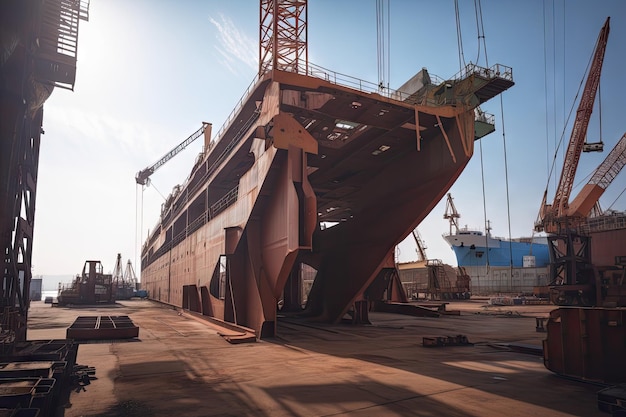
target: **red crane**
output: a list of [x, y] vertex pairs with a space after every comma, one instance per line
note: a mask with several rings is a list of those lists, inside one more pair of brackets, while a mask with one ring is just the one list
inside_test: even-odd
[[547, 188], [544, 194], [539, 216], [540, 220], [537, 225], [537, 231], [556, 232], [560, 225], [568, 216], [569, 201], [580, 156], [584, 146], [585, 138], [599, 83], [609, 32], [609, 25], [610, 17], [608, 17], [600, 32], [595, 49], [594, 55], [589, 73], [577, 111], [559, 182], [552, 205], [546, 204], [547, 198]]
[[626, 164], [626, 132], [601, 164], [596, 169], [588, 182], [582, 189], [569, 206], [568, 211], [568, 215], [574, 217], [588, 217], [600, 197]]

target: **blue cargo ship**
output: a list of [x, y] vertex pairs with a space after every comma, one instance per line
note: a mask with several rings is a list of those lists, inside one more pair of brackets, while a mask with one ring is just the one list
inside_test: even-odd
[[500, 238], [492, 236], [488, 227], [486, 234], [479, 230], [473, 230], [465, 228], [458, 228], [455, 232], [444, 235], [444, 239], [449, 243], [456, 256], [458, 267], [462, 269], [471, 279], [472, 294], [490, 294], [507, 293], [530, 294], [535, 287], [547, 285], [549, 277], [549, 267], [550, 261], [547, 238], [542, 236], [511, 239]]
[[452, 195], [448, 193], [446, 211], [443, 217], [450, 220], [450, 233], [442, 235], [455, 253], [458, 266], [464, 275], [470, 276], [471, 282], [471, 289], [473, 294], [510, 293], [532, 293], [534, 287], [547, 285], [549, 276], [550, 260], [547, 236], [526, 237], [511, 239], [501, 238], [492, 236], [489, 221], [487, 223], [486, 232], [465, 227], [459, 227], [458, 220], [460, 216], [454, 205]]
[[472, 230], [464, 228], [456, 231], [456, 233], [445, 235], [444, 239], [448, 242], [455, 253], [458, 265], [464, 267], [480, 266], [507, 267], [512, 266], [516, 268], [527, 267], [547, 267], [550, 262], [547, 238], [543, 236], [512, 239], [493, 237], [489, 232], [485, 233], [479, 230]]

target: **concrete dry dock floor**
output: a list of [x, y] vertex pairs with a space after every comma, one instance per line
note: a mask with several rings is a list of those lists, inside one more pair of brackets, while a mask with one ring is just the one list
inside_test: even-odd
[[[77, 364], [96, 367], [96, 379], [81, 392], [73, 392], [65, 416], [127, 416], [464, 416], [609, 416], [597, 410], [596, 393], [601, 387], [557, 377], [543, 367], [542, 357], [492, 348], [489, 343], [521, 343], [539, 346], [546, 333], [536, 333], [534, 317], [547, 316], [552, 306], [485, 307], [482, 302], [451, 303], [447, 308], [461, 310], [461, 315], [436, 318], [420, 318], [381, 313], [371, 313], [372, 326], [328, 325], [304, 325], [292, 319], [279, 324], [279, 337], [254, 343], [232, 345], [223, 340], [211, 326], [199, 320], [146, 300], [120, 301], [116, 307], [84, 308], [61, 308], [38, 302], [31, 303], [28, 340], [64, 339], [66, 328], [80, 315], [129, 315], [139, 329], [139, 341], [80, 344]], [[421, 346], [423, 336], [465, 334], [475, 346], [427, 348]]]

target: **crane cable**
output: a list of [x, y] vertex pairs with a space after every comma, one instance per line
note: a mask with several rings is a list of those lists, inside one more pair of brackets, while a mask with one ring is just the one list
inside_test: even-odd
[[[512, 285], [512, 276], [513, 278], [512, 270], [513, 266], [512, 241], [511, 225], [510, 202], [509, 184], [508, 175], [508, 169], [507, 154], [506, 141], [504, 112], [504, 108], [502, 94], [500, 94], [500, 106], [502, 121], [502, 133], [504, 156], [505, 181], [506, 189], [507, 220], [508, 225], [509, 241], [509, 250], [511, 274], [510, 278], [511, 280], [511, 287]], [[532, 245], [531, 248], [532, 251]]]
[[[481, 177], [483, 204], [483, 212], [485, 227], [485, 247], [487, 248], [486, 255], [486, 265], [487, 269], [485, 274], [489, 273], [490, 266], [489, 253], [489, 244], [490, 228], [487, 222], [486, 196], [485, 185], [485, 180], [483, 158], [482, 141], [479, 142], [480, 156]], [[459, 11], [458, 0], [454, 0], [455, 8], [455, 12], [457, 36], [457, 44], [459, 55], [459, 63], [461, 72], [465, 66], [465, 61], [463, 49], [460, 15]], [[479, 11], [476, 12], [477, 27], [480, 27], [479, 20]], [[480, 32], [478, 40], [480, 51]], [[482, 36], [484, 41], [484, 33]], [[480, 15], [483, 15], [481, 10]]]
[[377, 41], [377, 57], [379, 88], [381, 91], [389, 88], [390, 58], [390, 25], [389, 0], [376, 0], [376, 19]]
[[[141, 184], [137, 184], [136, 191], [136, 200], [135, 237], [135, 265], [139, 265], [137, 257], [137, 250], [140, 245], [139, 239], [143, 240], [143, 234], [142, 236], [143, 226], [143, 212], [144, 192], [147, 187], [151, 185], [152, 187], [162, 198], [165, 202], [167, 200], [159, 190], [153, 184], [152, 180], [148, 179], [147, 184], [143, 185]], [[141, 188], [141, 192], [139, 193], [139, 187]], [[141, 268], [139, 268], [139, 272], [141, 273]], [[137, 197], [140, 194], [141, 198]]]
[[[137, 265], [137, 258], [139, 243], [139, 232], [143, 227], [143, 189], [141, 192], [141, 208], [140, 210], [139, 197], [139, 190], [136, 186], [136, 206], [135, 229], [135, 254], [134, 252], [135, 265]], [[139, 184], [136, 185], [139, 186]]]
[[[549, 125], [548, 106], [549, 102], [548, 97], [548, 82], [547, 45], [546, 15], [545, 4], [543, 10], [543, 18], [544, 54], [544, 91], [545, 113], [545, 124], [546, 146], [546, 168], [547, 178], [549, 179], [551, 175], [550, 166], [550, 160], [549, 156], [550, 152], [549, 145]], [[556, 145], [556, 138], [555, 140], [555, 147]], [[554, 54], [553, 57], [554, 60]], [[547, 194], [547, 188], [546, 191]]]
[[477, 54], [476, 63], [477, 65], [479, 63], [481, 48], [481, 38], [484, 51], [485, 59], [485, 67], [489, 68], [487, 55], [487, 51], [485, 39], [483, 22], [482, 13], [482, 8], [480, 0], [474, 0], [475, 6], [476, 22], [477, 26], [478, 42], [478, 50]]
[[459, 57], [459, 70], [461, 70], [466, 66], [464, 55], [462, 37], [458, 0], [454, 0], [455, 12], [456, 23], [457, 39], [457, 46]]
[[[595, 47], [591, 54], [586, 68], [580, 81], [579, 85], [578, 90], [570, 108], [570, 110], [566, 120], [559, 140], [555, 148], [549, 173], [548, 174], [546, 187], [545, 190], [546, 195], [550, 184], [550, 179], [554, 171], [555, 174], [555, 183], [556, 181], [556, 174], [555, 170], [558, 157], [558, 152], [563, 144], [565, 137], [566, 129], [574, 112], [578, 98], [581, 93], [586, 82], [586, 77], [590, 70], [595, 54]], [[598, 41], [596, 41], [597, 46]]]
[[[506, 142], [506, 136], [504, 120], [504, 107], [502, 95], [500, 93], [500, 106], [502, 121], [502, 133], [504, 157], [505, 183], [506, 194], [507, 218], [508, 232], [509, 242], [512, 240], [511, 226], [510, 197], [508, 173], [508, 166]], [[478, 50], [477, 63], [480, 57], [480, 50], [481, 38], [483, 45], [486, 65], [488, 68], [488, 63], [486, 41], [483, 24], [482, 11], [480, 0], [475, 0], [476, 21], [478, 34]], [[486, 229], [488, 232], [486, 202], [485, 180], [482, 149], [482, 141], [480, 142], [481, 164], [481, 174], [483, 197], [483, 209]], [[512, 245], [509, 243], [509, 257], [511, 272], [510, 277], [512, 286], [512, 275], [513, 262]], [[487, 249], [487, 266], [489, 269], [489, 252]], [[488, 243], [488, 235], [486, 232], [486, 240]]]
[[482, 191], [483, 209], [483, 218], [485, 225], [485, 247], [487, 248], [486, 255], [486, 264], [487, 268], [486, 273], [487, 275], [489, 272], [490, 265], [489, 254], [489, 248], [488, 241], [490, 233], [489, 232], [489, 228], [487, 222], [486, 194], [485, 189], [485, 179], [483, 161], [483, 152], [482, 141], [479, 141], [480, 158], [481, 176]]
[[620, 193], [606, 210], [611, 210], [612, 208], [626, 191], [626, 186]]

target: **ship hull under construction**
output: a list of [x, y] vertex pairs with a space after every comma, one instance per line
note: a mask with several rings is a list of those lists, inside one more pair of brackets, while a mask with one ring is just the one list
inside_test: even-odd
[[[169, 197], [157, 226], [145, 242], [142, 252], [142, 284], [151, 298], [254, 330], [258, 338], [275, 335], [278, 304], [283, 312], [294, 311], [318, 321], [338, 322], [348, 314], [358, 317], [358, 306], [379, 296], [367, 290], [386, 268], [393, 267], [393, 250], [427, 215], [457, 179], [472, 156], [478, 128], [474, 108], [513, 85], [510, 67], [496, 66], [489, 69], [473, 67], [452, 80], [440, 84], [430, 83], [425, 69], [397, 91], [379, 91], [358, 80], [323, 71], [310, 75], [273, 70], [258, 78], [219, 134], [198, 159], [187, 181]], [[304, 308], [301, 292], [301, 264], [309, 265], [317, 271]]]

